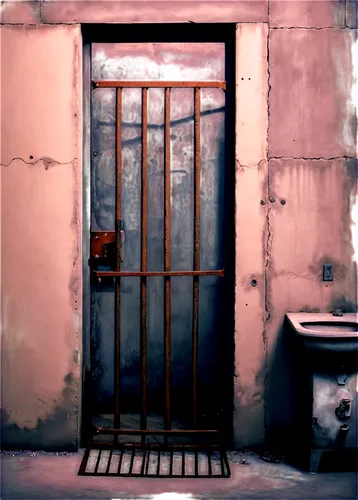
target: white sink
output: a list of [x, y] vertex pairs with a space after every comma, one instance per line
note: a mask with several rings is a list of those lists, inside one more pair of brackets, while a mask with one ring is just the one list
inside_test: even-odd
[[302, 341], [307, 349], [318, 351], [328, 351], [332, 353], [354, 353], [358, 348], [358, 313], [344, 313], [340, 316], [335, 316], [331, 313], [286, 313], [288, 320], [298, 336]]

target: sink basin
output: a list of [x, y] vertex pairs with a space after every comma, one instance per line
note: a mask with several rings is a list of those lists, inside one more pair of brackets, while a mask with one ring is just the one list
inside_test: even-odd
[[350, 332], [354, 332], [358, 333], [358, 324], [351, 322], [323, 322], [304, 322], [300, 323], [303, 328], [310, 332], [311, 336], [313, 331], [317, 334], [314, 336], [346, 336], [345, 334]]
[[357, 353], [358, 345], [358, 315], [355, 313], [345, 313], [341, 316], [335, 316], [331, 313], [287, 313], [286, 315], [289, 322], [307, 349], [315, 351], [324, 351], [332, 353], [351, 354]]

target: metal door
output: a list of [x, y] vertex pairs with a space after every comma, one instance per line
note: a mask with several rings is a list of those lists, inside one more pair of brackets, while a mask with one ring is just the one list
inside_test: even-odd
[[93, 415], [95, 424], [116, 434], [139, 433], [143, 438], [154, 431], [167, 435], [174, 431], [218, 433], [221, 425], [222, 389], [225, 358], [222, 345], [224, 335], [225, 295], [224, 200], [225, 178], [225, 69], [224, 44], [163, 44], [94, 44], [92, 49], [91, 210], [91, 346]]

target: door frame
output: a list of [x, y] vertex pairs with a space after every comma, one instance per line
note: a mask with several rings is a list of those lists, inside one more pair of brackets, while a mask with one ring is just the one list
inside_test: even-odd
[[227, 85], [227, 107], [225, 121], [225, 208], [224, 247], [225, 269], [225, 291], [227, 298], [223, 323], [225, 367], [223, 392], [225, 440], [228, 445], [233, 445], [234, 376], [235, 344], [234, 340], [235, 324], [235, 165], [235, 119], [236, 113], [235, 78], [236, 56], [235, 52], [236, 42], [236, 23], [216, 24], [174, 23], [161, 25], [146, 24], [109, 24], [90, 24], [82, 25], [83, 48], [83, 169], [82, 173], [83, 193], [82, 267], [83, 281], [83, 343], [82, 366], [82, 401], [80, 431], [80, 442], [82, 447], [91, 435], [91, 400], [89, 387], [91, 383], [90, 360], [91, 311], [90, 269], [89, 265], [90, 251], [91, 187], [91, 90], [92, 86], [91, 63], [91, 43], [158, 43], [162, 42], [171, 43], [201, 43], [220, 42], [225, 44], [225, 78]]

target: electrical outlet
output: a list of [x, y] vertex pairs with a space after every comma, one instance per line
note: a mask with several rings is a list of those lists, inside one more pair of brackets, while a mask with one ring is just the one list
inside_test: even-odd
[[333, 281], [333, 268], [332, 264], [324, 264], [323, 267], [323, 281]]

